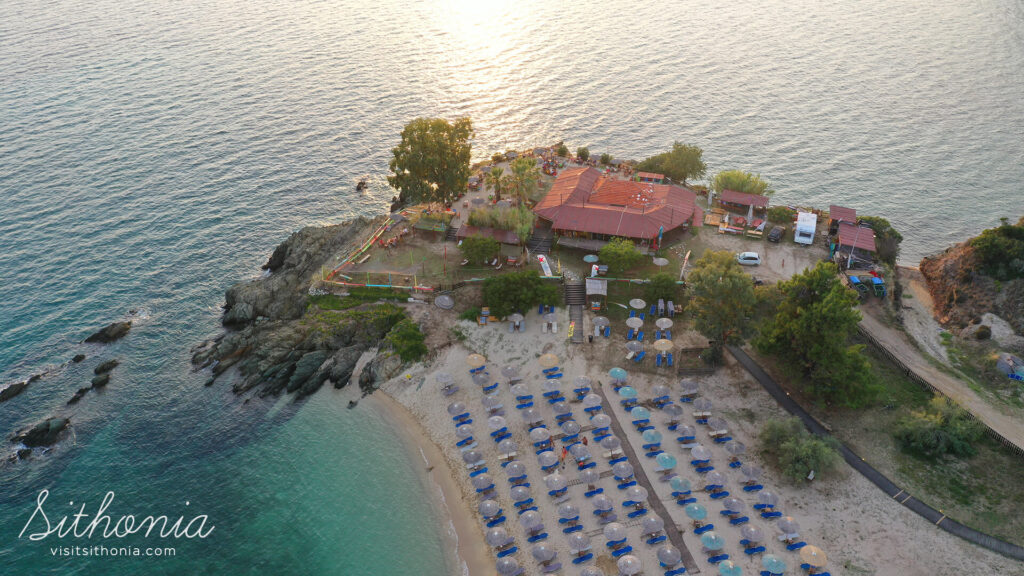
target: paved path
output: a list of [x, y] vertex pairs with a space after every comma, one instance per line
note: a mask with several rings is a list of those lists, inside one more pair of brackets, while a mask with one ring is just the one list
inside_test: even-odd
[[[840, 451], [846, 462], [895, 500], [946, 531], [978, 545], [1017, 560], [1024, 560], [1024, 548], [982, 533], [959, 523], [913, 497], [871, 466], [844, 444], [840, 443]], [[764, 388], [780, 405], [790, 413], [800, 418], [809, 430], [818, 436], [829, 436], [828, 431], [815, 419], [792, 399], [747, 353], [735, 346], [726, 346], [730, 353]]]
[[933, 366], [909, 340], [905, 334], [884, 324], [868, 313], [863, 313], [860, 326], [863, 331], [877, 342], [883, 353], [890, 355], [915, 376], [971, 413], [980, 421], [1008, 442], [1016, 447], [1018, 453], [1024, 453], [1024, 418], [1009, 415], [987, 401], [969, 387], [967, 383], [944, 372]]
[[653, 486], [646, 474], [641, 463], [633, 449], [627, 435], [620, 425], [617, 416], [604, 394], [603, 386], [597, 386], [593, 390], [600, 395], [604, 412], [611, 418], [611, 427], [616, 435], [621, 441], [622, 450], [633, 465], [635, 478], [638, 484], [644, 487], [649, 494], [648, 501], [651, 509], [662, 518], [665, 524], [665, 532], [670, 541], [680, 552], [682, 556], [682, 561], [688, 573], [699, 573], [700, 569], [682, 539], [682, 533], [678, 528], [666, 509], [661, 499], [657, 496]]

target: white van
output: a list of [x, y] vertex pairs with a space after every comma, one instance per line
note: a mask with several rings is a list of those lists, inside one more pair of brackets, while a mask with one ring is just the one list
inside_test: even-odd
[[812, 245], [816, 232], [817, 215], [813, 213], [798, 212], [796, 226], [794, 232], [794, 241], [799, 244]]

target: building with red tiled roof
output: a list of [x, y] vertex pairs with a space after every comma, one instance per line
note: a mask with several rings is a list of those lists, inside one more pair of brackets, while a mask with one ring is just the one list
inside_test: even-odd
[[838, 245], [841, 251], [844, 248], [852, 248], [870, 253], [876, 252], [875, 234], [871, 228], [864, 226], [858, 226], [844, 222], [840, 222], [838, 229]]
[[696, 204], [696, 193], [675, 185], [653, 184], [606, 178], [597, 169], [584, 167], [564, 170], [558, 177], [549, 192], [534, 208], [534, 212], [542, 219], [550, 222], [555, 232], [566, 235], [599, 238], [622, 237], [649, 240], [657, 237], [662, 230], [666, 232], [702, 221], [704, 212]]
[[765, 196], [740, 192], [726, 189], [721, 192], [719, 198], [720, 202], [740, 207], [753, 207], [759, 209], [763, 209], [767, 208], [769, 202], [769, 198]]

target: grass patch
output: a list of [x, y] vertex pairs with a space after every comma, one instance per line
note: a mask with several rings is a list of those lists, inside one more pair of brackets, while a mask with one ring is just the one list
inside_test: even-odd
[[322, 310], [345, 310], [356, 307], [365, 303], [381, 301], [403, 301], [407, 298], [406, 294], [396, 290], [380, 288], [353, 287], [347, 296], [342, 297], [332, 294], [308, 296], [308, 306], [318, 308]]

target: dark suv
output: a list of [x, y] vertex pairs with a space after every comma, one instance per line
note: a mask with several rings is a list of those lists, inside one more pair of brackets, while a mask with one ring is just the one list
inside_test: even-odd
[[785, 231], [785, 228], [781, 226], [774, 226], [770, 231], [767, 238], [769, 242], [770, 241], [776, 243], [780, 242]]

